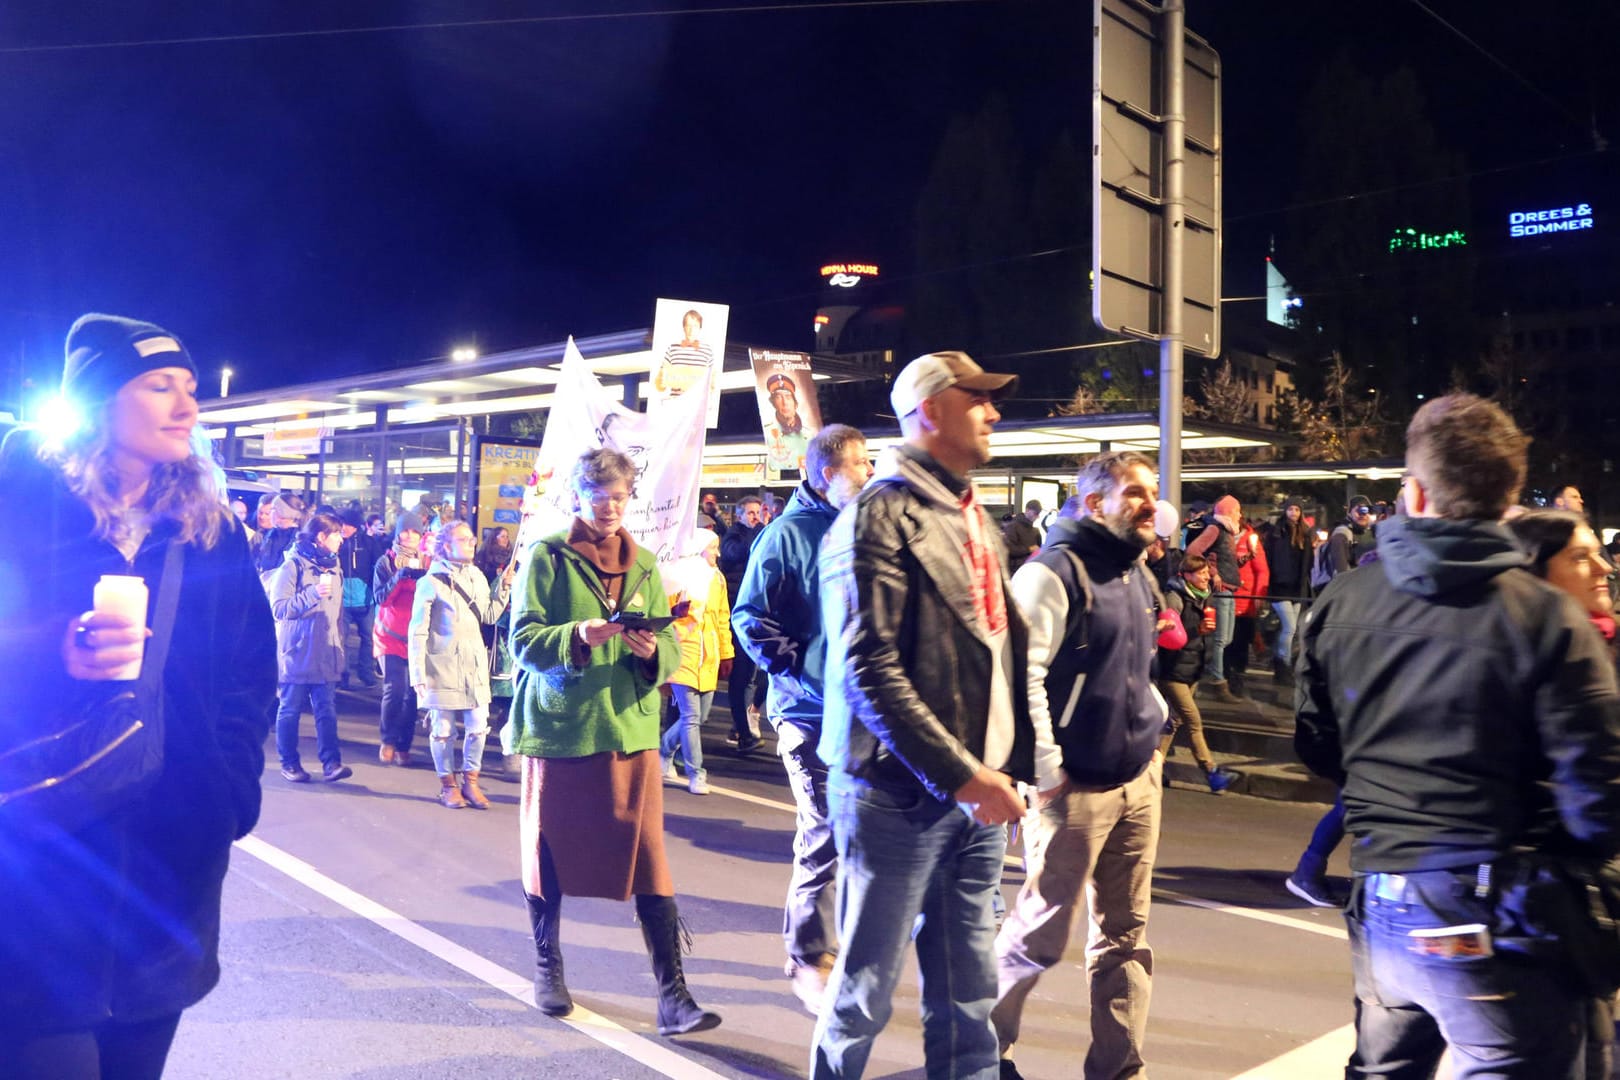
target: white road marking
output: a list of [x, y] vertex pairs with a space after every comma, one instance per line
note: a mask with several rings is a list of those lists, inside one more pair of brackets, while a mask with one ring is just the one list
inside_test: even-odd
[[[326, 898], [474, 978], [530, 1006], [534, 1005], [531, 981], [430, 930], [330, 878], [306, 862], [252, 835], [237, 842], [236, 847]], [[724, 1075], [706, 1068], [576, 1003], [572, 1013], [558, 1021], [672, 1080], [725, 1080]]]
[[1153, 892], [1155, 899], [1163, 898], [1181, 904], [1295, 929], [1341, 940], [1348, 940], [1347, 931], [1341, 927], [1321, 924], [1264, 910], [1240, 907], [1203, 899], [1167, 889], [1155, 888]]
[[1354, 1049], [1355, 1037], [1353, 1025], [1345, 1025], [1259, 1066], [1238, 1075], [1232, 1080], [1298, 1080], [1302, 1077], [1326, 1077], [1342, 1075], [1345, 1065]]
[[[1156, 887], [1153, 891], [1155, 898], [1190, 906], [1343, 940], [1347, 940], [1347, 933], [1344, 929], [1258, 909], [1251, 909], [1207, 900], [1172, 890]], [[793, 814], [798, 813], [793, 805], [730, 788], [711, 784], [709, 790], [714, 794], [722, 795], [748, 803]], [[1020, 856], [1009, 855], [1004, 857], [1004, 864], [1023, 870], [1023, 860]]]

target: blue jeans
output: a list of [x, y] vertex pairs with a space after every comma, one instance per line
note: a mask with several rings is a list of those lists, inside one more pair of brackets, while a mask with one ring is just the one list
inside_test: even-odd
[[[1356, 1047], [1346, 1077], [1428, 1078], [1449, 1045], [1454, 1080], [1509, 1078], [1548, 1080], [1582, 1077], [1590, 1001], [1566, 974], [1543, 958], [1530, 957], [1522, 949], [1523, 939], [1490, 939], [1490, 931], [1502, 924], [1493, 902], [1474, 897], [1474, 870], [1357, 876], [1346, 915], [1357, 999]], [[1470, 924], [1482, 924], [1487, 932], [1429, 936], [1421, 931], [1455, 927], [1465, 931]]]
[[796, 805], [796, 826], [794, 838], [794, 861], [784, 908], [784, 945], [793, 966], [815, 966], [822, 957], [838, 953], [834, 908], [838, 850], [829, 819], [828, 788], [828, 769], [816, 753], [816, 744], [785, 720], [777, 720], [778, 748]]
[[440, 776], [453, 775], [454, 749], [450, 746], [456, 722], [461, 722], [464, 728], [463, 753], [463, 771], [469, 773], [481, 772], [481, 761], [489, 730], [488, 705], [470, 709], [430, 709], [430, 749], [436, 772]]
[[1211, 599], [1216, 615], [1216, 627], [1210, 647], [1206, 649], [1205, 676], [1207, 681], [1221, 682], [1226, 680], [1224, 654], [1226, 646], [1233, 641], [1235, 620], [1235, 601], [1231, 593], [1216, 593]]
[[341, 752], [338, 739], [333, 683], [302, 684], [285, 683], [278, 686], [278, 706], [276, 718], [276, 746], [282, 767], [300, 766], [299, 729], [304, 700], [307, 695], [314, 717], [318, 756], [324, 768], [341, 765]]
[[[355, 676], [366, 686], [374, 686], [377, 681], [375, 660], [373, 654], [373, 627], [376, 609], [373, 605], [362, 608], [342, 608], [345, 624], [353, 623], [358, 635], [358, 644], [352, 663], [346, 661], [346, 669], [352, 668]], [[347, 635], [345, 631], [345, 648], [347, 651]]]
[[679, 715], [661, 737], [660, 754], [665, 761], [673, 757], [678, 746], [681, 752], [683, 766], [688, 777], [700, 775], [703, 771], [703, 758], [701, 740], [701, 729], [708, 716], [714, 697], [714, 691], [700, 692], [691, 687], [673, 683], [669, 686]]
[[1287, 665], [1292, 663], [1292, 647], [1300, 605], [1298, 601], [1279, 601], [1272, 601], [1271, 605], [1280, 622], [1274, 650], [1276, 658]]
[[1345, 807], [1341, 791], [1333, 805], [1318, 822], [1307, 847], [1300, 857], [1295, 873], [1299, 878], [1319, 882], [1325, 874], [1329, 860], [1333, 852], [1343, 840], [1345, 835]]
[[991, 897], [999, 887], [1007, 830], [978, 824], [953, 804], [941, 804], [919, 787], [898, 793], [874, 788], [839, 772], [828, 781], [829, 814], [838, 850], [838, 933], [842, 946], [831, 979], [833, 994], [815, 1026], [810, 1073], [813, 1078], [861, 1077], [873, 1043], [892, 1013], [892, 995], [913, 928], [921, 976], [921, 1006], [926, 1072], [930, 1080], [994, 1080], [999, 1074], [997, 1039], [989, 1018], [998, 991], [993, 949], [995, 931]]

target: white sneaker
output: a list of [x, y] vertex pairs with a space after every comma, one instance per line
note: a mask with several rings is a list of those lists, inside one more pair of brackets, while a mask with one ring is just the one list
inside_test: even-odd
[[700, 769], [689, 776], [687, 784], [690, 793], [696, 795], [709, 795], [710, 791], [706, 781], [706, 771]]
[[663, 777], [666, 781], [678, 782], [679, 778], [677, 774], [675, 761], [673, 757], [664, 760]]

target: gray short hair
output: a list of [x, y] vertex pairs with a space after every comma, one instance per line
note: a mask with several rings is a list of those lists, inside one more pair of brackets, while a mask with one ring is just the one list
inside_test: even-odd
[[576, 462], [570, 474], [570, 488], [577, 498], [583, 499], [587, 492], [600, 491], [612, 483], [623, 480], [633, 484], [638, 473], [633, 460], [619, 451], [604, 447], [586, 451]]
[[1106, 496], [1128, 469], [1141, 465], [1153, 472], [1155, 464], [1142, 454], [1132, 451], [1110, 451], [1095, 455], [1079, 469], [1076, 479], [1076, 493], [1082, 501], [1092, 495]]
[[849, 447], [855, 443], [866, 444], [866, 437], [860, 430], [848, 425], [835, 423], [825, 426], [809, 441], [806, 452], [806, 477], [812, 489], [824, 495], [828, 489], [828, 483], [823, 473], [826, 468], [837, 468]]

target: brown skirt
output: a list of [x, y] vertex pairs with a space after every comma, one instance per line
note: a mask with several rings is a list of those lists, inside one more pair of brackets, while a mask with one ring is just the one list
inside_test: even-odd
[[542, 896], [539, 850], [542, 837], [551, 856], [564, 895], [626, 900], [635, 894], [674, 896], [674, 890], [664, 847], [662, 778], [658, 751], [649, 750], [632, 753], [606, 752], [582, 758], [522, 758], [520, 832], [523, 884], [529, 895]]

